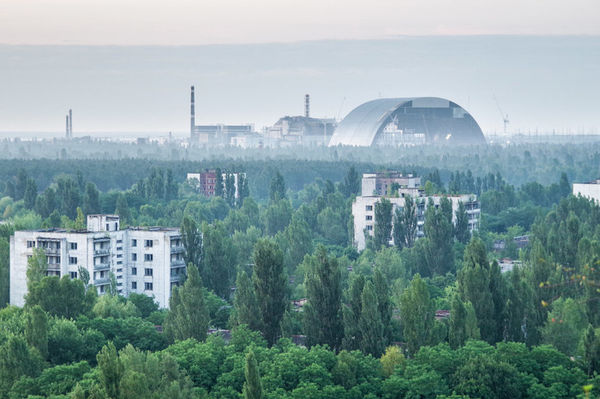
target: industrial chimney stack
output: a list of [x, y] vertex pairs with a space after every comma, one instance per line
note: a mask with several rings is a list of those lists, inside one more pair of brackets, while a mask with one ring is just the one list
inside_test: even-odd
[[191, 116], [190, 123], [190, 134], [194, 134], [195, 120], [195, 101], [194, 86], [191, 86], [191, 110], [190, 108], [191, 113], [190, 118]]
[[67, 139], [71, 139], [72, 137], [72, 111], [70, 108], [66, 117], [66, 137]]
[[311, 95], [307, 94], [305, 96], [305, 117], [308, 118], [310, 117], [310, 96]]

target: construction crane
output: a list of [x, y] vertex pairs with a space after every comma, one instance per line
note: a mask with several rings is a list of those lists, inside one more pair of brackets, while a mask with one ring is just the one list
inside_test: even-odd
[[509, 123], [509, 121], [508, 114], [505, 114], [502, 110], [498, 101], [495, 95], [493, 96], [499, 111], [503, 120], [504, 135], [508, 134], [507, 133], [507, 127]]

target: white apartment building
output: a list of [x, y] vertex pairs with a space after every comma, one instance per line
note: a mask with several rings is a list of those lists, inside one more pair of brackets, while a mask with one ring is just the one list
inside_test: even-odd
[[580, 195], [588, 198], [593, 200], [597, 203], [600, 203], [600, 178], [595, 180], [587, 183], [573, 183], [573, 195], [577, 196]]
[[34, 248], [44, 248], [48, 263], [47, 275], [79, 277], [79, 267], [85, 268], [90, 276], [90, 284], [95, 285], [100, 296], [107, 291], [111, 283], [111, 272], [115, 276], [118, 292], [122, 295], [126, 296], [133, 292], [145, 294], [154, 298], [162, 309], [168, 306], [172, 286], [178, 285], [185, 273], [184, 250], [180, 233], [178, 228], [165, 228], [159, 227], [119, 229], [119, 217], [115, 215], [87, 215], [87, 230], [69, 231], [65, 229], [51, 229], [28, 231], [16, 231], [10, 240], [10, 304], [23, 307], [27, 288], [26, 270], [28, 258], [32, 256]]
[[[423, 191], [416, 187], [399, 188], [397, 192], [398, 196], [385, 196], [392, 204], [392, 214], [393, 216], [398, 208], [401, 212], [405, 205], [406, 199], [410, 197], [415, 200], [417, 206], [416, 210], [417, 216], [417, 238], [424, 237], [424, 231], [425, 211], [430, 198], [433, 200], [434, 206], [439, 207], [442, 197], [447, 197], [452, 203], [453, 223], [456, 223], [456, 212], [461, 201], [465, 206], [466, 212], [468, 216], [468, 227], [471, 232], [479, 229], [480, 211], [480, 207], [475, 195], [471, 194], [457, 195], [441, 195], [425, 196]], [[354, 246], [359, 250], [364, 250], [366, 246], [366, 234], [374, 236], [375, 214], [375, 204], [381, 201], [384, 196], [378, 195], [365, 195], [365, 189], [363, 185], [363, 195], [356, 197], [352, 205], [352, 213], [354, 220]], [[394, 245], [393, 236], [390, 241], [390, 245]]]

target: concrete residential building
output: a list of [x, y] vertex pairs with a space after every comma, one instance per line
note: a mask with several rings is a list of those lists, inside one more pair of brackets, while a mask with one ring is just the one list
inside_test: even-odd
[[10, 304], [23, 307], [27, 288], [26, 270], [28, 258], [32, 256], [34, 248], [43, 248], [46, 254], [48, 265], [47, 274], [61, 277], [66, 275], [72, 278], [79, 278], [79, 267], [86, 269], [90, 276], [90, 284], [96, 286], [99, 295], [105, 294], [111, 283], [111, 272], [115, 276], [118, 292], [122, 295], [126, 296], [133, 292], [145, 294], [154, 298], [162, 309], [168, 306], [172, 286], [178, 285], [185, 273], [184, 250], [179, 229], [156, 227], [119, 229], [119, 217], [115, 215], [87, 215], [87, 229], [74, 231], [63, 229], [50, 229], [27, 231], [16, 231], [10, 240]]
[[600, 179], [597, 179], [590, 182], [584, 183], [573, 183], [573, 195], [577, 196], [578, 195], [594, 200], [596, 203], [600, 203]]
[[[186, 178], [189, 184], [196, 188], [198, 192], [207, 197], [211, 197], [215, 196], [217, 177], [215, 168], [203, 172], [195, 173], [187, 173]], [[229, 173], [229, 174], [234, 176], [235, 198], [239, 198], [239, 189], [238, 184], [241, 176], [246, 177], [245, 173]], [[228, 173], [223, 173], [221, 174], [222, 180], [223, 190], [225, 190], [226, 178]]]
[[[468, 219], [468, 227], [471, 232], [479, 229], [480, 211], [479, 202], [474, 194], [452, 195], [439, 195], [425, 196], [423, 191], [417, 187], [401, 187], [396, 192], [398, 196], [384, 196], [376, 193], [380, 191], [388, 191], [383, 180], [380, 189], [373, 189], [376, 185], [376, 181], [371, 174], [364, 174], [363, 179], [363, 195], [356, 198], [352, 205], [352, 213], [354, 221], [354, 245], [359, 251], [366, 248], [366, 234], [374, 236], [375, 214], [375, 205], [384, 197], [392, 203], [392, 215], [398, 208], [401, 212], [408, 198], [414, 199], [416, 203], [417, 223], [417, 239], [424, 236], [425, 211], [430, 198], [433, 202], [434, 206], [438, 207], [442, 198], [446, 196], [452, 203], [453, 223], [456, 222], [456, 212], [460, 202], [464, 203]], [[408, 177], [406, 179], [417, 179], [420, 183], [420, 178]], [[394, 245], [393, 236], [390, 241], [390, 245]], [[365, 178], [369, 185], [364, 186]], [[365, 191], [372, 193], [365, 196]]]

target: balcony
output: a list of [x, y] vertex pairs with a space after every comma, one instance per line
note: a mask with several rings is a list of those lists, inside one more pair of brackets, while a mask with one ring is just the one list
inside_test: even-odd
[[172, 274], [171, 277], [171, 282], [179, 282], [183, 280], [184, 276], [183, 274]]
[[97, 285], [105, 285], [110, 283], [110, 278], [108, 277], [103, 277], [101, 278], [95, 278], [94, 280], [94, 284]]
[[49, 264], [47, 265], [47, 269], [50, 271], [59, 271], [61, 267], [60, 263], [52, 263], [54, 264]]
[[183, 245], [179, 245], [177, 246], [171, 246], [171, 252], [172, 254], [177, 253], [183, 253], [184, 251], [184, 247]]
[[94, 242], [99, 242], [110, 241], [110, 237], [108, 236], [104, 236], [100, 237], [96, 237], [94, 238]]
[[99, 264], [94, 264], [94, 270], [99, 271], [103, 270], [107, 270], [110, 269], [110, 264], [108, 263], [97, 263]]
[[180, 260], [171, 260], [171, 267], [181, 267], [185, 266], [185, 261], [182, 259], [178, 259]]
[[102, 249], [98, 249], [94, 250], [94, 256], [107, 256], [111, 253], [110, 252], [109, 248], [100, 248]]
[[44, 248], [45, 253], [48, 255], [60, 255], [61, 251], [60, 248], [50, 247], [46, 247], [48, 248]]

